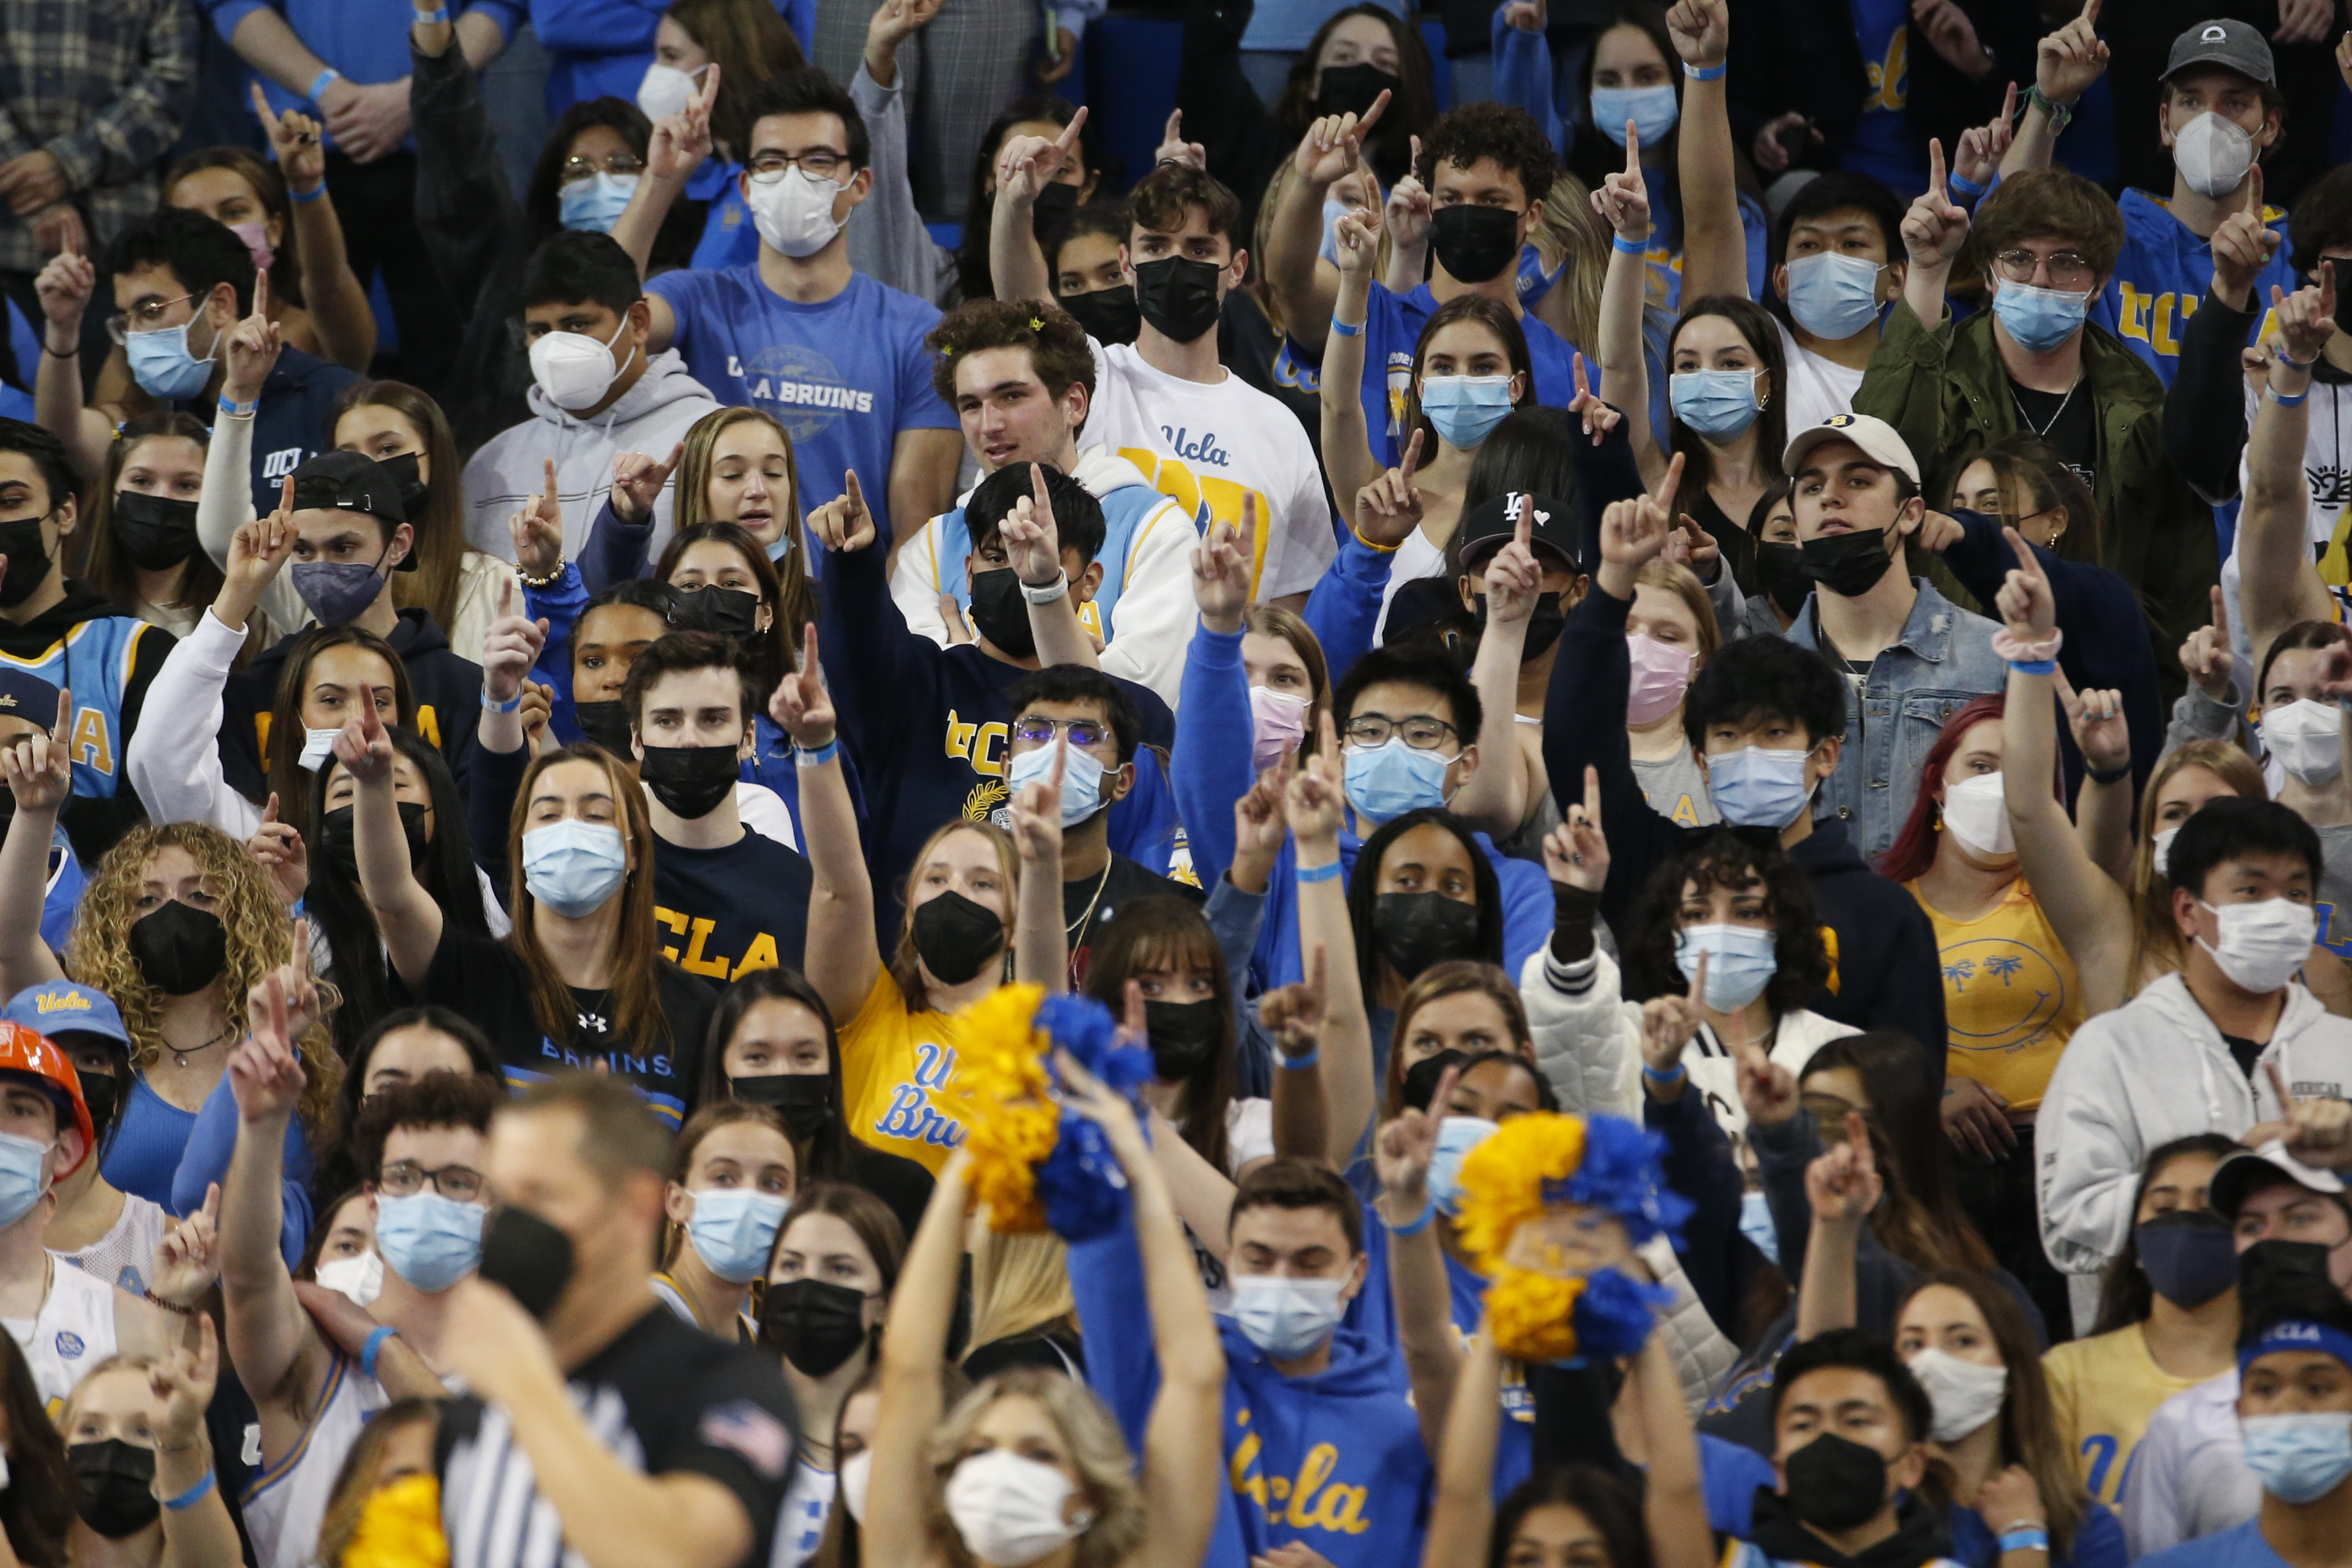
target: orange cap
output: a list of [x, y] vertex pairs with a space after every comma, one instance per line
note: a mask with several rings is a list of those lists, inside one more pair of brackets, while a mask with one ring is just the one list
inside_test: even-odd
[[[62, 1110], [69, 1109], [84, 1142], [84, 1160], [95, 1152], [94, 1128], [79, 1087], [78, 1073], [63, 1052], [46, 1037], [31, 1028], [11, 1022], [0, 1022], [0, 1075], [18, 1075], [36, 1079]], [[58, 1171], [59, 1179], [79, 1168], [79, 1161]]]

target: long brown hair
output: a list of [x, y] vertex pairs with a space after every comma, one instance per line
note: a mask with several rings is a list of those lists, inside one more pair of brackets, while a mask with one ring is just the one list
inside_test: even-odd
[[[210, 433], [196, 418], [184, 413], [167, 409], [125, 422], [110, 445], [102, 482], [95, 488], [81, 530], [88, 548], [82, 575], [124, 612], [135, 615], [138, 609], [137, 571], [129, 559], [115, 549], [110, 526], [113, 496], [136, 448], [147, 440], [184, 438], [196, 444], [200, 456], [208, 450]], [[203, 607], [216, 598], [225, 576], [206, 551], [197, 546], [186, 558], [177, 605]]]
[[388, 666], [396, 710], [389, 725], [418, 727], [414, 692], [404, 659], [383, 639], [355, 625], [332, 627], [314, 625], [299, 634], [282, 662], [268, 730], [262, 739], [268, 787], [278, 796], [278, 820], [293, 826], [307, 845], [317, 841], [310, 812], [314, 777], [299, 765], [306, 737], [300, 706], [310, 669], [321, 653], [348, 645], [373, 653]]
[[[705, 1104], [686, 1120], [671, 1146], [669, 1181], [683, 1188], [691, 1173], [700, 1143], [715, 1131], [730, 1125], [751, 1124], [766, 1128], [778, 1135], [793, 1154], [795, 1194], [801, 1186], [797, 1150], [778, 1112], [772, 1107], [730, 1099], [720, 1099]], [[674, 1267], [685, 1237], [685, 1226], [673, 1221], [666, 1222], [660, 1259], [665, 1269]]]
[[1227, 1112], [1238, 1086], [1233, 998], [1223, 956], [1213, 931], [1199, 910], [1181, 898], [1154, 894], [1120, 905], [1095, 937], [1083, 994], [1107, 1005], [1115, 1016], [1123, 1016], [1126, 983], [1139, 970], [1149, 968], [1183, 972], [1197, 965], [1211, 975], [1211, 997], [1221, 1022], [1213, 1053], [1184, 1079], [1173, 1120], [1184, 1140], [1217, 1172], [1231, 1173]]
[[1413, 349], [1410, 374], [1404, 393], [1403, 415], [1400, 426], [1400, 447], [1409, 443], [1413, 429], [1424, 430], [1423, 462], [1433, 460], [1438, 450], [1439, 435], [1423, 412], [1419, 392], [1429, 346], [1439, 332], [1458, 321], [1468, 321], [1487, 328], [1502, 344], [1513, 374], [1521, 380], [1521, 388], [1514, 402], [1514, 409], [1531, 407], [1538, 402], [1526, 333], [1509, 306], [1481, 295], [1465, 293], [1439, 307], [1426, 321]]
[[[1491, 998], [1500, 1011], [1517, 1053], [1532, 1065], [1534, 1058], [1532, 1038], [1521, 996], [1507, 972], [1497, 965], [1467, 959], [1444, 961], [1432, 965], [1412, 981], [1398, 1002], [1389, 1051], [1382, 1118], [1394, 1118], [1404, 1109], [1403, 1087], [1406, 1071], [1402, 1047], [1418, 1013], [1432, 1003], [1454, 995], [1475, 994]], [[1431, 1114], [1442, 1114], [1442, 1108], [1431, 1108]]]
[[1319, 744], [1320, 718], [1329, 708], [1331, 690], [1328, 666], [1317, 635], [1299, 615], [1278, 605], [1262, 603], [1249, 605], [1244, 613], [1244, 631], [1279, 638], [1288, 644], [1307, 672], [1311, 698], [1299, 752], [1313, 753]]
[[391, 409], [408, 424], [423, 447], [429, 476], [423, 514], [405, 518], [413, 528], [412, 556], [417, 563], [415, 571], [393, 571], [391, 584], [396, 607], [425, 607], [446, 634], [455, 626], [461, 592], [463, 561], [467, 549], [463, 466], [451, 428], [437, 402], [419, 389], [405, 383], [387, 380], [352, 384], [334, 404], [330, 431], [338, 429], [343, 415], [362, 405]]
[[198, 150], [176, 162], [166, 174], [161, 186], [167, 205], [171, 190], [185, 177], [210, 169], [224, 169], [235, 173], [251, 187], [268, 218], [278, 220], [279, 237], [272, 246], [272, 264], [268, 270], [271, 299], [299, 309], [307, 308], [300, 286], [300, 250], [288, 189], [278, 165], [245, 147], [224, 144]]
[[614, 944], [611, 992], [613, 1002], [612, 1033], [617, 1040], [669, 1042], [673, 1036], [658, 994], [659, 942], [656, 933], [654, 840], [643, 791], [627, 767], [593, 743], [580, 742], [535, 757], [526, 769], [517, 791], [510, 819], [507, 862], [512, 868], [509, 906], [514, 917], [509, 944], [530, 977], [531, 1003], [537, 1021], [551, 1041], [570, 1042], [577, 1031], [577, 1009], [569, 987], [541, 943], [535, 927], [536, 900], [527, 885], [522, 842], [528, 828], [530, 802], [537, 779], [551, 767], [575, 761], [593, 765], [604, 775], [619, 813], [629, 867], [617, 897], [622, 902]]
[[62, 1433], [48, 1416], [29, 1365], [12, 1335], [0, 1336], [0, 1426], [13, 1485], [0, 1494], [0, 1527], [17, 1561], [27, 1568], [68, 1568], [68, 1542], [79, 1484], [68, 1462]]
[[1816, 1073], [1840, 1068], [1852, 1068], [1860, 1079], [1869, 1104], [1864, 1114], [1877, 1166], [1885, 1178], [1883, 1202], [1869, 1218], [1874, 1236], [1889, 1253], [1921, 1270], [1993, 1270], [1996, 1260], [1959, 1204], [1940, 1120], [1940, 1086], [1929, 1077], [1931, 1059], [1909, 1036], [1894, 1030], [1874, 1030], [1833, 1039], [1816, 1050], [1798, 1074], [1800, 1084]]
[[[2032, 538], [2034, 531], [2022, 527], [2023, 520], [2063, 506], [2068, 515], [2068, 528], [2048, 548], [2061, 560], [2098, 565], [2103, 561], [2103, 525], [2093, 492], [2046, 441], [2028, 431], [2014, 431], [1992, 441], [1970, 460], [1984, 462], [1994, 475], [1995, 487], [2002, 498], [2006, 521]], [[1957, 503], [1959, 479], [1969, 465], [1956, 468], [1945, 499], [1948, 506]]]
[[935, 849], [949, 837], [959, 832], [979, 833], [995, 851], [1005, 884], [1004, 946], [996, 963], [1009, 963], [1015, 941], [1021, 868], [1018, 851], [1009, 833], [987, 820], [957, 818], [942, 825], [928, 837], [910, 863], [908, 884], [901, 891], [902, 915], [898, 938], [887, 963], [888, 971], [910, 1014], [931, 1010], [927, 987], [922, 978], [911, 932], [914, 904], [911, 895], [914, 879], [919, 877]]
[[2214, 773], [2242, 797], [2261, 800], [2269, 796], [2260, 768], [2243, 749], [2227, 741], [2198, 740], [2169, 750], [2158, 762], [2141, 793], [2137, 839], [2128, 889], [2133, 906], [2133, 942], [2126, 979], [2126, 995], [2137, 993], [2146, 966], [2155, 963], [2167, 973], [2183, 966], [2182, 942], [2172, 911], [2171, 884], [2155, 867], [2153, 850], [2158, 799], [2165, 785], [2180, 771], [2196, 766]]
[[369, 1417], [352, 1444], [334, 1479], [325, 1509], [314, 1561], [328, 1568], [339, 1568], [354, 1538], [364, 1508], [376, 1490], [384, 1450], [394, 1435], [407, 1428], [438, 1421], [439, 1402], [415, 1397], [397, 1400]]
[[754, 122], [750, 111], [763, 85], [809, 64], [792, 31], [772, 5], [742, 4], [740, 0], [675, 0], [665, 15], [688, 34], [720, 69], [719, 91], [709, 117], [713, 140], [735, 162], [746, 156]]
[[731, 548], [743, 559], [771, 612], [771, 625], [753, 651], [761, 702], [772, 692], [785, 672], [797, 667], [803, 627], [820, 617], [814, 592], [802, 564], [806, 551], [799, 542], [799, 528], [792, 525], [797, 547], [786, 553], [782, 566], [770, 560], [755, 538], [735, 522], [708, 521], [678, 527], [665, 548], [651, 575], [667, 584], [687, 548], [708, 540]]
[[[1757, 466], [1767, 480], [1780, 478], [1786, 443], [1788, 376], [1777, 322], [1761, 307], [1740, 296], [1717, 295], [1686, 301], [1669, 340], [1665, 368], [1671, 376], [1674, 353], [1681, 332], [1694, 321], [1709, 316], [1723, 317], [1736, 328], [1759, 366], [1767, 373], [1761, 410], [1752, 428], [1757, 434]], [[1698, 515], [1711, 479], [1710, 449], [1703, 437], [1678, 420], [1670, 420], [1671, 452], [1685, 455], [1685, 467], [1673, 504], [1677, 514]], [[1734, 519], [1735, 527], [1746, 521]]]

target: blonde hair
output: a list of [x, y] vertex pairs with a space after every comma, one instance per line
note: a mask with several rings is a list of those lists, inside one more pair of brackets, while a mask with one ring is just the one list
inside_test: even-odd
[[1601, 298], [1612, 236], [1592, 210], [1590, 190], [1578, 176], [1562, 170], [1543, 197], [1543, 216], [1528, 237], [1547, 271], [1559, 268], [1565, 258], [1567, 269], [1534, 310], [1572, 345], [1599, 343]]
[[946, 1511], [943, 1500], [946, 1482], [965, 1455], [974, 1428], [992, 1405], [1005, 1398], [1023, 1397], [1038, 1404], [1061, 1437], [1077, 1476], [1077, 1490], [1096, 1513], [1092, 1523], [1074, 1542], [1074, 1568], [1116, 1568], [1141, 1546], [1147, 1525], [1145, 1503], [1134, 1460], [1116, 1420], [1090, 1389], [1057, 1372], [1022, 1367], [987, 1379], [955, 1405], [932, 1438], [929, 1455], [932, 1474], [925, 1505], [927, 1529], [932, 1545], [953, 1568], [974, 1568], [975, 1562]]
[[994, 849], [1006, 887], [1005, 937], [1002, 958], [1009, 960], [1013, 949], [1021, 868], [1018, 851], [1009, 833], [983, 818], [956, 818], [942, 825], [927, 838], [911, 861], [907, 886], [901, 889], [902, 916], [899, 935], [887, 966], [910, 1014], [930, 1010], [927, 986], [922, 979], [911, 932], [915, 906], [911, 896], [914, 879], [919, 878], [936, 849], [947, 838], [959, 832], [978, 832]]
[[157, 1358], [144, 1354], [117, 1353], [98, 1363], [83, 1374], [57, 1414], [56, 1424], [60, 1434], [69, 1434], [83, 1395], [101, 1376], [117, 1372], [135, 1373], [144, 1377], [161, 1364]]
[[1721, 629], [1706, 590], [1688, 567], [1655, 557], [1640, 569], [1635, 582], [1666, 590], [1679, 597], [1691, 613], [1697, 626], [1697, 649], [1701, 661], [1712, 658], [1721, 645]]
[[974, 1348], [1075, 1321], [1076, 1306], [1070, 1279], [1067, 1244], [1049, 1231], [1009, 1234], [984, 1227], [971, 1248], [971, 1325], [967, 1342]]
[[674, 496], [674, 536], [710, 520], [708, 495], [719, 437], [740, 423], [762, 422], [776, 435], [783, 447], [790, 496], [782, 510], [783, 531], [793, 546], [781, 560], [771, 563], [778, 578], [777, 600], [771, 612], [784, 630], [786, 647], [797, 658], [805, 624], [820, 618], [816, 593], [806, 566], [809, 552], [803, 515], [803, 499], [795, 447], [788, 431], [775, 416], [754, 407], [723, 406], [698, 420], [685, 435]]
[[2181, 941], [2172, 912], [2171, 883], [2155, 869], [2153, 851], [2156, 813], [2161, 790], [2177, 773], [2193, 767], [2211, 772], [2241, 797], [2259, 800], [2268, 798], [2259, 765], [2238, 745], [2222, 741], [2199, 740], [2180, 746], [2162, 755], [2141, 792], [2138, 840], [2134, 853], [2129, 890], [2134, 917], [2132, 949], [2126, 978], [2126, 994], [2136, 994], [2147, 966], [2154, 965], [2160, 973], [2181, 969], [2184, 960]]

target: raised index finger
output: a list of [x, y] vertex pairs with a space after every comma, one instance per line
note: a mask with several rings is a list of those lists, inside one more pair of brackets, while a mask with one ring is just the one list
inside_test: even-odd
[[1939, 138], [1931, 138], [1929, 143], [1930, 154], [1928, 193], [1939, 205], [1948, 202], [1944, 160]]
[[1391, 94], [1389, 89], [1383, 89], [1372, 104], [1360, 118], [1355, 128], [1356, 133], [1360, 136], [1368, 132], [1382, 115], [1391, 101]]
[[2319, 301], [2323, 319], [2332, 322], [2335, 317], [2336, 299], [2332, 260], [2323, 259], [2320, 266]]
[[1087, 108], [1082, 105], [1077, 110], [1071, 121], [1055, 142], [1056, 149], [1066, 152], [1074, 144], [1087, 117]]
[[268, 317], [268, 270], [258, 267], [256, 271], [256, 279], [253, 299], [252, 316], [266, 321]]
[[1411, 436], [1401, 463], [1399, 472], [1400, 480], [1407, 489], [1411, 488], [1424, 438], [1423, 428], [1417, 426]]
[[1685, 455], [1677, 451], [1672, 458], [1658, 484], [1650, 492], [1650, 499], [1664, 506], [1676, 492], [1685, 468]]
[[1641, 176], [1639, 158], [1641, 150], [1637, 123], [1630, 118], [1626, 122], [1624, 142], [1626, 153], [1625, 175], [1638, 180]]
[[72, 720], [72, 700], [69, 689], [61, 687], [59, 690], [56, 722], [52, 736], [53, 743], [63, 747], [68, 741]]
[[1708, 964], [1709, 955], [1706, 949], [1702, 949], [1686, 994], [1686, 999], [1695, 1005], [1703, 1005], [1705, 981]]
[[2283, 1113], [2291, 1110], [2294, 1102], [2281, 1071], [2277, 1059], [2273, 1057], [2266, 1060], [2263, 1064]]

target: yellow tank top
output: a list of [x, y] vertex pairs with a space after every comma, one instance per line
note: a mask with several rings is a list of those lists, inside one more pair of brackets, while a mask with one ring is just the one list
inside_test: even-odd
[[2000, 903], [1978, 920], [1963, 921], [1948, 916], [1931, 904], [1916, 879], [1906, 885], [1931, 919], [1938, 944], [1948, 1019], [1948, 1074], [1976, 1079], [2002, 1096], [2013, 1110], [2036, 1108], [2064, 1046], [2084, 1017], [2080, 984], [2073, 962], [2048, 922], [2023, 878], [2018, 879]]

